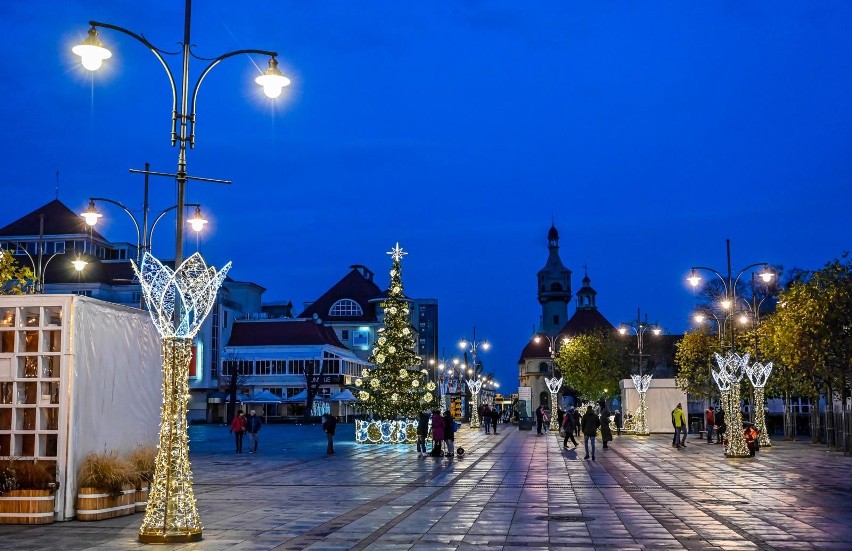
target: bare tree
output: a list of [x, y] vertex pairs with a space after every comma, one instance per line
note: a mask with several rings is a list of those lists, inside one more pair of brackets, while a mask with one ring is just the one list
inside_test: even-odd
[[329, 360], [317, 360], [309, 360], [305, 362], [305, 370], [303, 375], [305, 380], [307, 398], [306, 403], [306, 408], [304, 414], [305, 420], [311, 416], [313, 402], [315, 397], [318, 393], [322, 381], [322, 377]]
[[[223, 356], [223, 363], [219, 378], [219, 387], [222, 391], [226, 392], [229, 398], [226, 415], [226, 419], [229, 423], [236, 414], [236, 407], [238, 389], [247, 383], [247, 377], [238, 353], [231, 351], [227, 351]], [[230, 365], [230, 369], [225, 372], [225, 365]]]

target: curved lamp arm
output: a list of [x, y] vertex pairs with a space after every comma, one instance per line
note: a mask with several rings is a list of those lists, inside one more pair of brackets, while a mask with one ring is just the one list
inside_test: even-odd
[[172, 109], [173, 113], [171, 135], [171, 143], [173, 147], [177, 139], [176, 125], [177, 115], [177, 97], [176, 82], [173, 74], [169, 66], [166, 62], [162, 54], [172, 55], [176, 55], [180, 52], [169, 52], [156, 47], [152, 43], [142, 36], [122, 27], [106, 23], [94, 21], [88, 21], [92, 27], [100, 27], [115, 30], [125, 34], [137, 40], [147, 47], [158, 59], [166, 72], [171, 88], [173, 100]]
[[189, 142], [190, 148], [194, 148], [194, 133], [196, 106], [198, 93], [201, 83], [209, 72], [222, 61], [231, 57], [244, 54], [252, 54], [267, 55], [274, 58], [278, 56], [277, 52], [254, 49], [243, 49], [226, 53], [212, 59], [210, 64], [202, 71], [195, 84], [191, 95], [189, 119], [190, 126], [189, 131]]
[[[153, 237], [153, 233], [156, 226], [163, 216], [169, 212], [178, 208], [178, 205], [174, 205], [169, 207], [158, 214], [151, 226], [150, 231], [148, 235], [148, 243], [143, 245], [150, 251], [152, 249]], [[184, 207], [199, 207], [202, 206], [198, 203], [185, 203]]]
[[690, 269], [694, 271], [697, 270], [703, 270], [708, 271], [716, 275], [722, 282], [724, 286], [727, 297], [728, 291], [728, 283], [726, 279], [717, 271], [711, 268], [702, 266], [695, 266]]
[[734, 289], [736, 289], [736, 285], [740, 277], [747, 271], [752, 268], [760, 266], [766, 266], [769, 264], [765, 262], [759, 262], [757, 263], [751, 264], [742, 269], [737, 275], [734, 281]]
[[99, 201], [107, 202], [118, 206], [126, 212], [133, 222], [136, 230], [137, 236], [137, 246], [141, 245], [141, 236], [140, 225], [134, 214], [122, 203], [118, 201], [106, 198], [98, 197], [90, 197], [90, 202]]

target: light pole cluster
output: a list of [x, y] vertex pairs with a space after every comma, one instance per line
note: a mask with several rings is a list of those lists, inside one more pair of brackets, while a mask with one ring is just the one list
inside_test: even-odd
[[[141, 263], [137, 268], [149, 306], [165, 291], [168, 297], [178, 284], [189, 291], [186, 297], [181, 293], [181, 300], [170, 303], [169, 315], [151, 309], [152, 318], [163, 336], [164, 356], [164, 396], [156, 470], [145, 516], [139, 534], [139, 541], [146, 543], [175, 543], [201, 541], [202, 529], [192, 489], [186, 428], [188, 353], [193, 332], [189, 331], [184, 310], [193, 315], [192, 324], [199, 324], [209, 312], [209, 308], [199, 309], [197, 304], [184, 302], [183, 298], [192, 298], [206, 290], [218, 291], [227, 266], [214, 281], [208, 281], [207, 268], [198, 254], [183, 262], [186, 191], [187, 180], [226, 183], [230, 181], [190, 176], [187, 172], [186, 147], [193, 148], [195, 143], [196, 103], [200, 86], [207, 74], [223, 60], [242, 54], [256, 54], [269, 56], [268, 69], [255, 80], [270, 98], [277, 97], [290, 82], [277, 67], [277, 52], [249, 49], [228, 52], [211, 59], [200, 58], [191, 51], [191, 0], [185, 0], [183, 39], [180, 52], [169, 52], [155, 46], [143, 36], [122, 27], [91, 20], [87, 38], [72, 51], [80, 56], [84, 68], [90, 71], [98, 70], [113, 54], [100, 42], [98, 29], [110, 29], [131, 37], [149, 49], [165, 70], [172, 94], [171, 145], [179, 147], [177, 169], [174, 174], [150, 173], [175, 178], [177, 191], [176, 210], [175, 269], [172, 273], [149, 254], [143, 254]], [[190, 63], [192, 56], [207, 63], [192, 84], [190, 80]], [[165, 55], [181, 55], [182, 63], [178, 79], [165, 59]], [[175, 324], [171, 332], [157, 323], [165, 321]], [[151, 244], [149, 235], [139, 240], [144, 248]]]
[[562, 386], [564, 377], [560, 376], [557, 380], [555, 369], [555, 358], [560, 345], [566, 344], [571, 340], [567, 337], [560, 338], [556, 335], [536, 334], [533, 339], [534, 342], [539, 343], [545, 338], [548, 343], [548, 349], [550, 357], [550, 377], [544, 379], [549, 391], [551, 400], [551, 410], [549, 430], [558, 431], [559, 427], [556, 411], [558, 408], [558, 394]]
[[484, 380], [479, 377], [479, 372], [477, 360], [477, 353], [479, 348], [486, 352], [491, 346], [485, 339], [477, 340], [476, 333], [476, 327], [473, 327], [473, 339], [462, 338], [459, 342], [459, 346], [463, 351], [469, 347], [471, 351], [473, 364], [472, 371], [468, 371], [468, 377], [466, 383], [471, 394], [471, 408], [472, 406], [470, 428], [481, 428], [481, 421], [478, 410], [479, 402], [479, 396]]
[[[719, 304], [723, 313], [721, 317], [710, 311], [717, 323], [717, 329], [720, 336], [720, 346], [724, 349], [726, 345], [725, 339], [730, 333], [729, 350], [724, 356], [717, 353], [715, 357], [719, 370], [711, 369], [711, 376], [720, 390], [725, 417], [729, 428], [727, 435], [728, 444], [725, 453], [727, 457], [748, 457], [750, 454], [745, 442], [742, 428], [742, 414], [740, 404], [740, 386], [743, 376], [747, 375], [755, 390], [755, 399], [752, 403], [757, 419], [756, 423], [760, 436], [761, 445], [771, 446], [766, 433], [763, 406], [763, 388], [772, 369], [772, 364], [763, 365], [759, 363], [749, 366], [749, 353], [742, 356], [736, 353], [735, 323], [737, 319], [742, 323], [748, 323], [749, 317], [741, 313], [737, 316], [737, 305], [741, 302], [745, 303], [756, 323], [758, 317], [760, 304], [754, 298], [751, 304], [737, 294], [737, 285], [741, 276], [748, 271], [762, 266], [763, 270], [757, 276], [765, 283], [770, 283], [776, 277], [765, 261], [747, 265], [733, 277], [731, 265], [730, 239], [726, 239], [727, 263], [726, 276], [711, 268], [700, 266], [693, 267], [688, 281], [694, 288], [700, 284], [701, 279], [697, 274], [698, 269], [712, 272], [722, 281], [724, 288], [724, 297]], [[699, 314], [695, 318], [698, 322], [706, 319]], [[755, 274], [752, 270], [752, 283], [754, 284]], [[757, 400], [761, 403], [757, 412]]]
[[638, 374], [631, 374], [636, 389], [639, 395], [639, 407], [636, 412], [635, 423], [635, 435], [649, 435], [650, 431], [647, 422], [646, 394], [651, 382], [653, 375], [643, 373], [644, 345], [645, 333], [650, 330], [653, 335], [658, 336], [662, 334], [662, 329], [656, 324], [650, 325], [647, 320], [647, 312], [645, 322], [641, 317], [641, 310], [637, 308], [637, 319], [620, 325], [619, 334], [625, 336], [631, 333], [635, 335], [637, 339]]

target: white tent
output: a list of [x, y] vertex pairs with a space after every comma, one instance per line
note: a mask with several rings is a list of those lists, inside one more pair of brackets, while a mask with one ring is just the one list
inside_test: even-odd
[[[262, 391], [254, 394], [243, 402], [247, 404], [261, 404], [265, 405], [270, 404], [281, 404], [283, 399], [267, 390]], [[264, 408], [264, 412], [265, 422], [268, 421], [268, 408]], [[280, 412], [275, 411], [274, 415], [276, 415]]]
[[330, 397], [329, 401], [339, 401], [339, 408], [344, 408], [343, 403], [347, 404], [344, 410], [344, 422], [348, 422], [348, 404], [357, 400], [349, 389], [344, 389], [344, 390], [335, 395]]

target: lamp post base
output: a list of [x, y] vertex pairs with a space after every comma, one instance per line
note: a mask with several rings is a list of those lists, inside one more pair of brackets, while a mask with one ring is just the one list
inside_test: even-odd
[[178, 534], [140, 534], [138, 540], [140, 543], [153, 544], [189, 543], [202, 541], [202, 532], [200, 531], [196, 533]]

